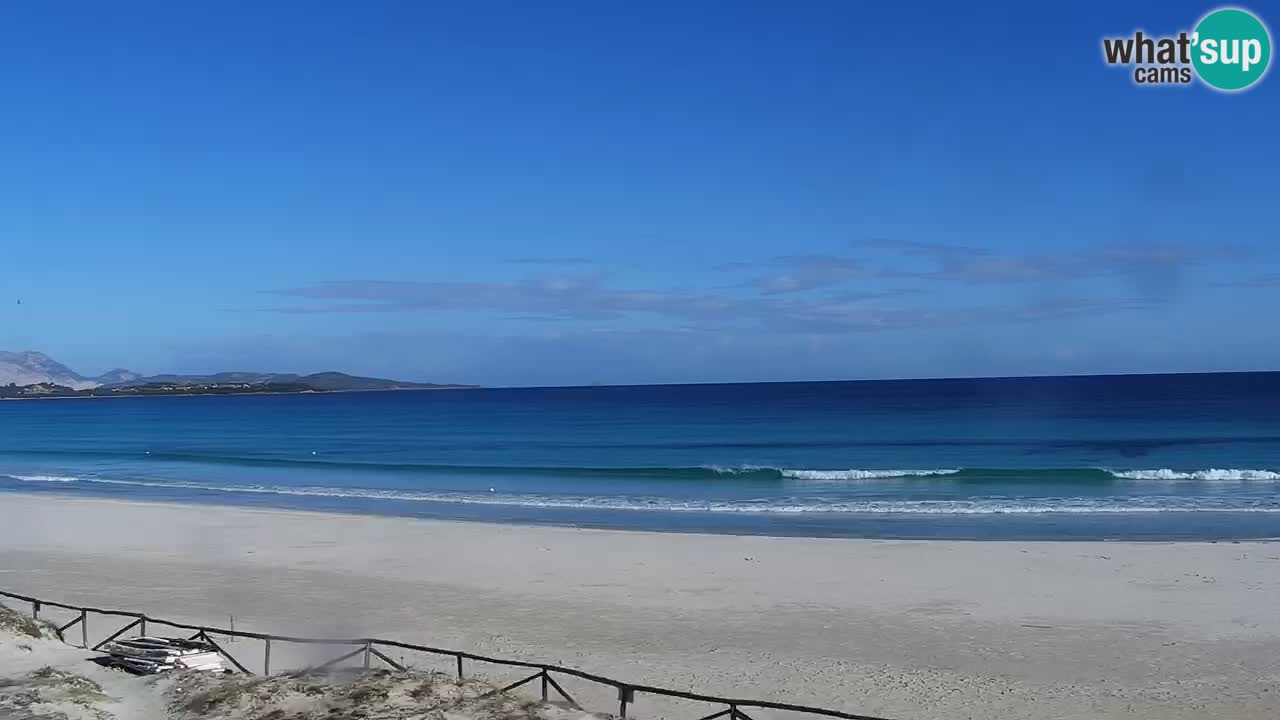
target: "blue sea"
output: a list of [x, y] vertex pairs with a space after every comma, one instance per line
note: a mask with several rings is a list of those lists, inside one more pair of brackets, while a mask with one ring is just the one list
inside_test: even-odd
[[672, 531], [821, 536], [1002, 539], [1191, 538], [1219, 539], [1280, 536], [1280, 373], [1217, 374], [459, 390], [223, 397], [80, 399], [0, 402], [0, 503], [7, 491], [93, 497], [333, 511], [451, 519]]

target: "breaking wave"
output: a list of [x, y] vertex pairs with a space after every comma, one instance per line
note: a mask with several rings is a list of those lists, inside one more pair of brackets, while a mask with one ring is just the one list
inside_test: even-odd
[[806, 480], [860, 480], [951, 475], [961, 471], [957, 469], [909, 470], [861, 470], [857, 469], [841, 470], [792, 470], [783, 469], [779, 470], [783, 478]]
[[[1216, 468], [1202, 469], [1069, 467], [1065, 468], [971, 467], [913, 467], [891, 468], [858, 466], [855, 461], [844, 467], [788, 467], [767, 464], [662, 466], [486, 465], [375, 462], [325, 458], [323, 452], [308, 458], [155, 451], [97, 451], [5, 452], [9, 455], [106, 460], [112, 464], [137, 462], [142, 469], [156, 463], [167, 466], [156, 473], [166, 475], [182, 474], [180, 466], [255, 468], [314, 471], [329, 476], [352, 473], [410, 476], [535, 477], [600, 480], [613, 480], [777, 482], [781, 481], [829, 483], [902, 480], [934, 482], [1028, 484], [1105, 483], [1119, 481], [1204, 481], [1209, 482], [1280, 481], [1280, 469]], [[55, 482], [59, 475], [44, 475]]]
[[1212, 469], [1189, 471], [1177, 471], [1169, 469], [1160, 469], [1156, 470], [1135, 470], [1112, 472], [1117, 478], [1140, 480], [1191, 480], [1214, 481], [1280, 481], [1280, 472], [1268, 470], [1244, 469]]

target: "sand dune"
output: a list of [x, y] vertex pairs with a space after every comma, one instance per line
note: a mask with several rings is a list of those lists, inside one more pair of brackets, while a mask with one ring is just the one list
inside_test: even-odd
[[91, 660], [102, 654], [76, 648], [56, 639], [54, 626], [39, 625], [13, 609], [0, 606], [0, 717], [10, 720], [284, 720], [326, 720], [358, 718], [385, 720], [601, 720], [597, 717], [565, 706], [516, 697], [480, 680], [459, 681], [442, 673], [377, 669], [340, 669], [328, 671], [299, 671], [260, 676], [215, 672], [179, 671], [149, 676], [137, 676], [100, 666]]

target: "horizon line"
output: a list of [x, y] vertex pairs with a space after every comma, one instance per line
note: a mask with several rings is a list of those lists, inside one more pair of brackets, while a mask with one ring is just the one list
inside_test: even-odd
[[649, 383], [606, 383], [547, 385], [470, 385], [467, 389], [566, 389], [587, 388], [660, 387], [700, 386], [809, 384], [832, 383], [927, 382], [938, 382], [952, 380], [1023, 380], [1057, 378], [1149, 377], [1201, 375], [1228, 375], [1273, 374], [1280, 373], [1280, 369], [1265, 370], [1222, 370], [1200, 371], [1134, 372], [1004, 375], [972, 375], [846, 379], [830, 380], [764, 380]]

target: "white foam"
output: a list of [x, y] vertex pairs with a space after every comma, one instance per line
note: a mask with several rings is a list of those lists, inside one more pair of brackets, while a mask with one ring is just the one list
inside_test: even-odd
[[12, 475], [14, 479], [27, 482], [47, 482], [70, 483], [79, 481], [83, 478], [66, 476], [46, 475]]
[[862, 480], [907, 477], [942, 476], [958, 473], [959, 469], [940, 469], [920, 470], [904, 469], [870, 470], [855, 469], [841, 470], [815, 470], [797, 469], [780, 471], [784, 478], [806, 480]]
[[225, 486], [176, 481], [170, 482], [100, 478], [96, 477], [66, 478], [55, 476], [10, 476], [27, 482], [60, 482], [75, 481], [100, 484], [208, 491], [212, 492], [343, 498], [433, 503], [511, 506], [541, 508], [759, 514], [764, 513], [788, 514], [809, 513], [844, 514], [946, 515], [1113, 514], [1167, 512], [1221, 512], [1280, 513], [1280, 505], [1210, 505], [1192, 498], [1147, 498], [1125, 502], [1079, 498], [1040, 499], [1023, 501], [994, 499], [931, 501], [926, 500], [833, 502], [814, 499], [784, 498], [772, 501], [686, 501], [657, 497], [556, 496], [525, 494], [479, 494], [455, 492], [427, 492], [350, 488], [243, 485]]
[[1168, 468], [1153, 470], [1110, 471], [1116, 478], [1144, 480], [1191, 480], [1214, 481], [1280, 481], [1280, 472], [1268, 470], [1246, 469], [1210, 469], [1190, 471], [1176, 471]]

